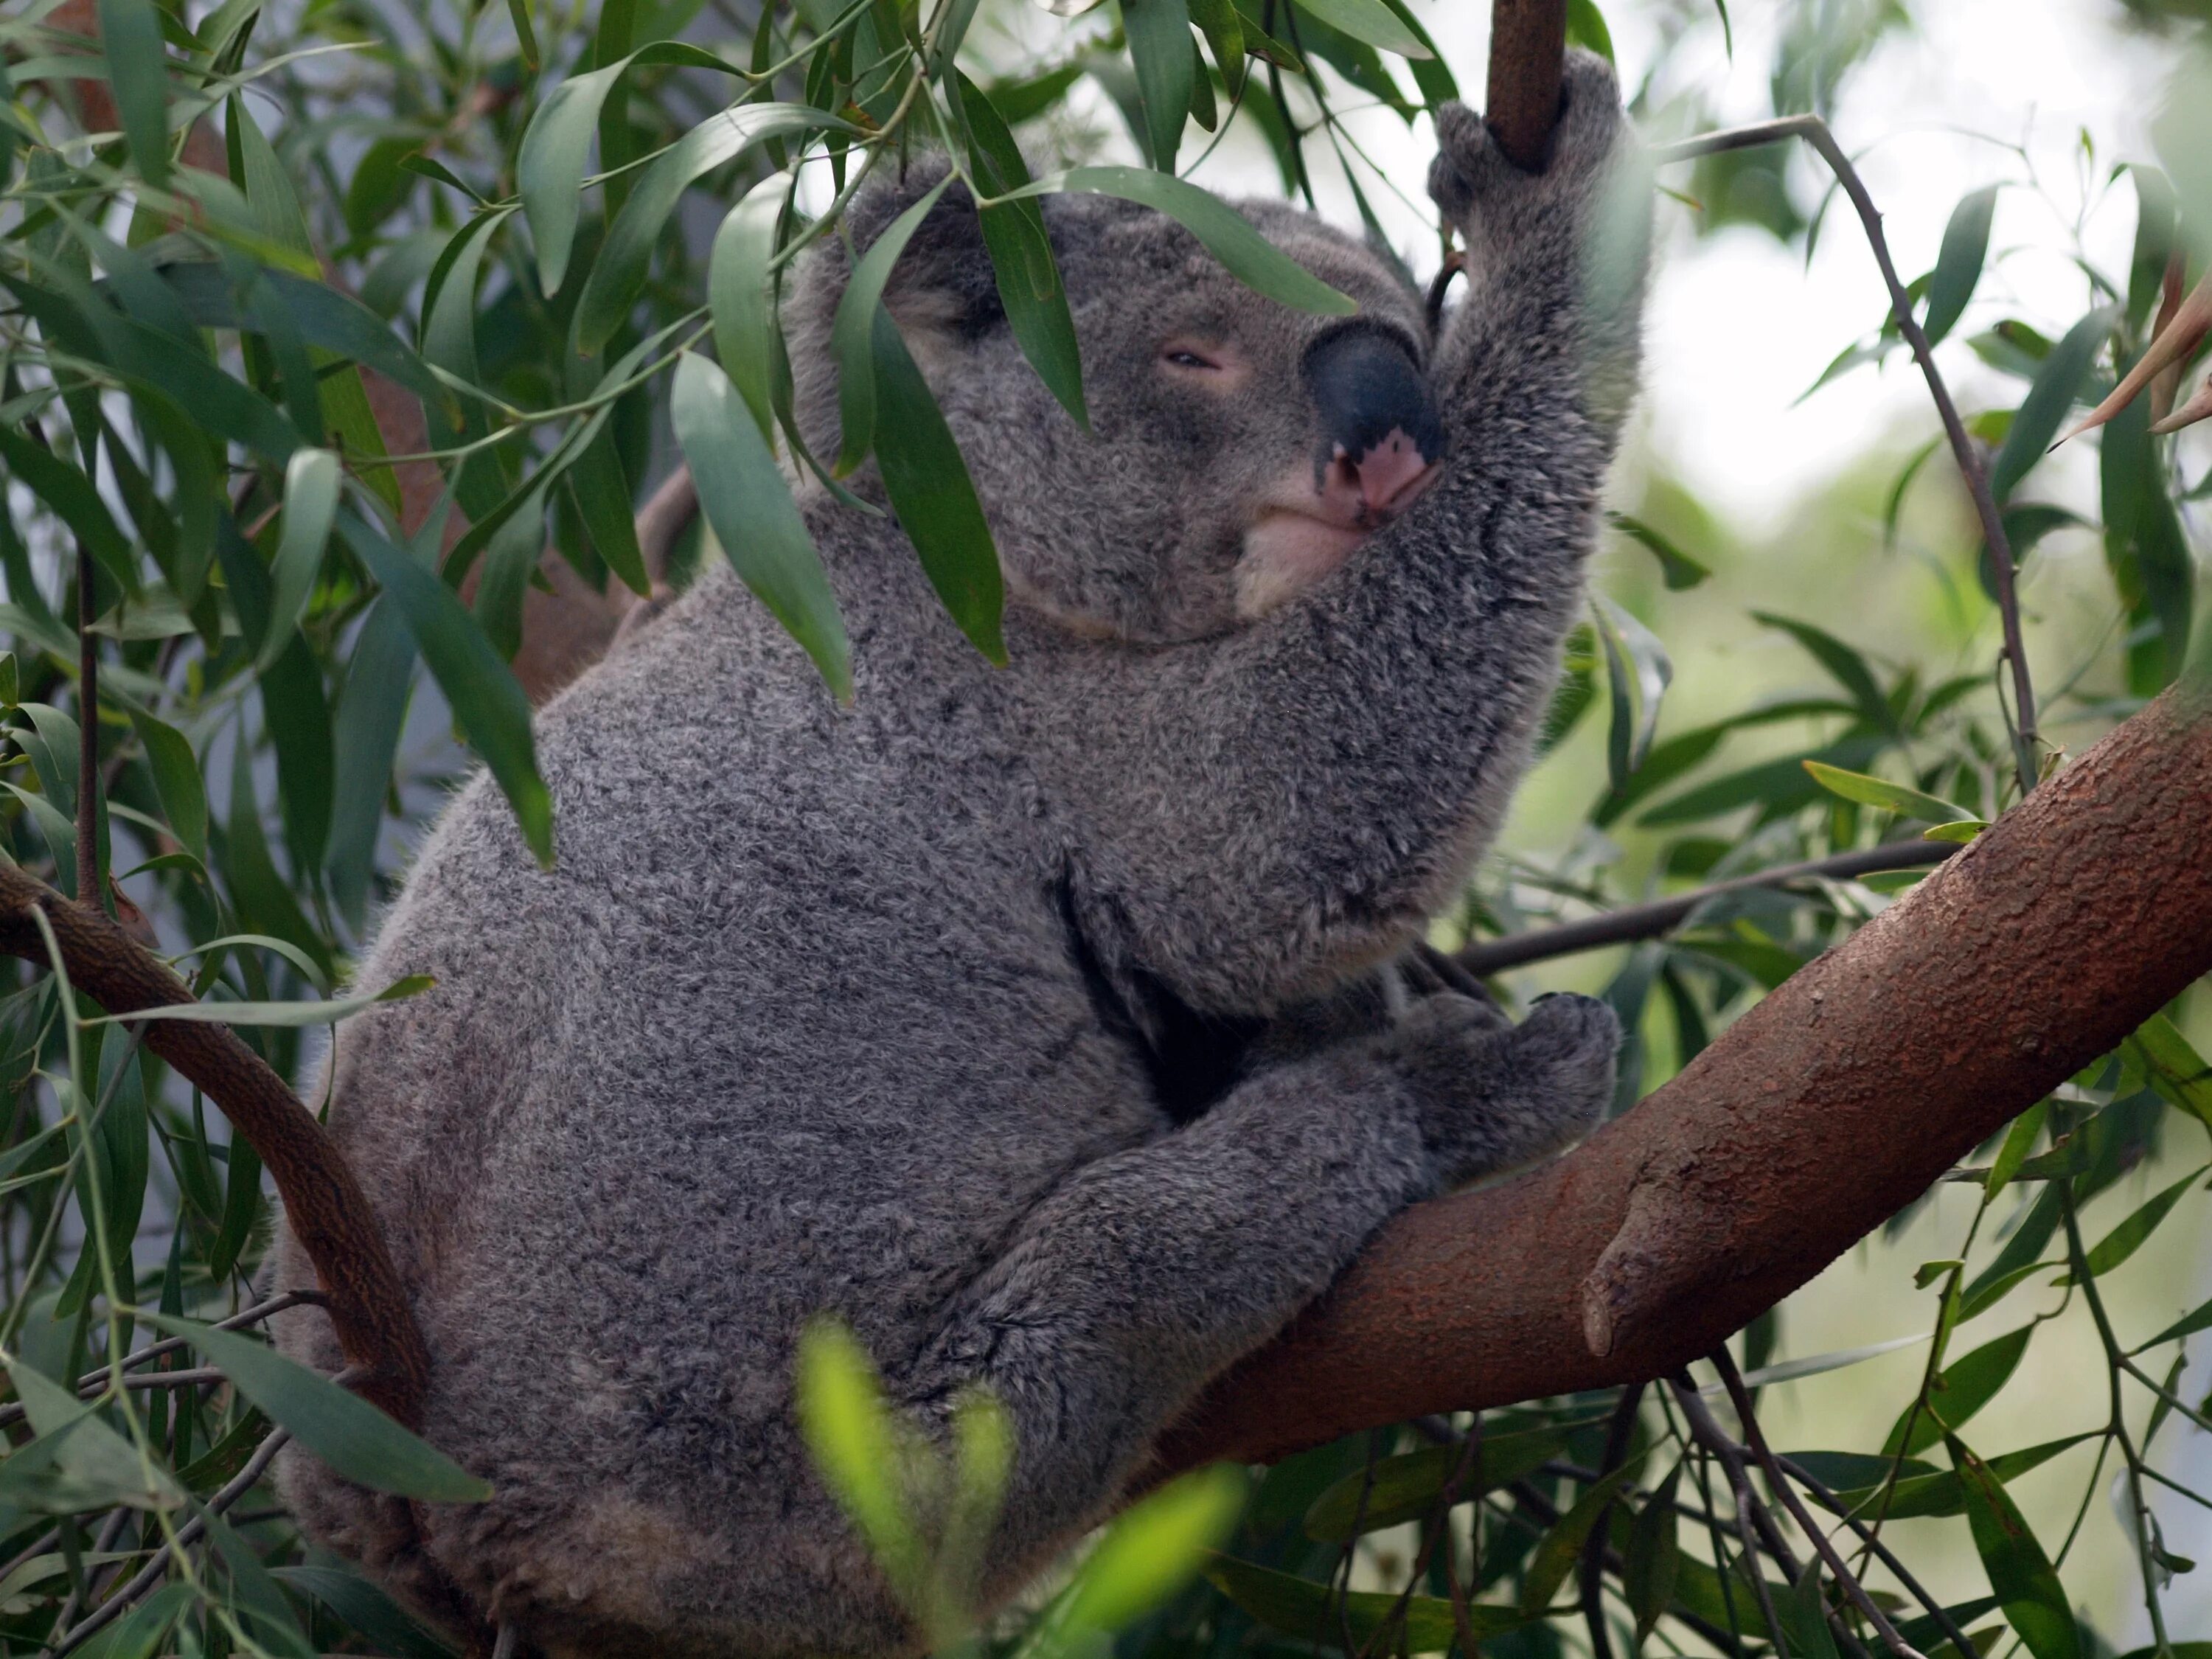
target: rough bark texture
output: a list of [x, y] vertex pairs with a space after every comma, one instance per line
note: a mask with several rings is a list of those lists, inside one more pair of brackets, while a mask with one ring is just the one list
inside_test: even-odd
[[[417, 1425], [429, 1373], [428, 1352], [365, 1194], [319, 1125], [277, 1074], [225, 1025], [162, 1019], [144, 1024], [145, 1045], [201, 1089], [261, 1157], [286, 1205], [288, 1217], [315, 1267], [348, 1364], [365, 1368], [356, 1389], [405, 1425]], [[105, 913], [72, 901], [13, 866], [0, 866], [0, 951], [46, 965], [51, 954], [31, 911], [44, 909], [75, 988], [112, 1014], [192, 1002], [191, 990]]]
[[1531, 170], [1540, 168], [1559, 112], [1566, 31], [1566, 0], [1494, 0], [1485, 116], [1506, 155], [1519, 167]]
[[2103, 740], [1888, 910], [1763, 1000], [1674, 1079], [1567, 1158], [1494, 1187], [1417, 1207], [1381, 1234], [1330, 1294], [1278, 1342], [1224, 1378], [1160, 1452], [1166, 1469], [1224, 1457], [1261, 1462], [1367, 1425], [1667, 1375], [1804, 1283], [2000, 1126], [2118, 1041], [2212, 966], [2212, 686], [2172, 690]]

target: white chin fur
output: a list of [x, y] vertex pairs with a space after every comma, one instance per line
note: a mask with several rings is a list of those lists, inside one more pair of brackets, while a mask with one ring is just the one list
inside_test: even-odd
[[1304, 514], [1281, 511], [1267, 514], [1246, 532], [1236, 574], [1237, 615], [1247, 621], [1262, 615], [1302, 592], [1340, 567], [1364, 538], [1365, 532], [1330, 524]]

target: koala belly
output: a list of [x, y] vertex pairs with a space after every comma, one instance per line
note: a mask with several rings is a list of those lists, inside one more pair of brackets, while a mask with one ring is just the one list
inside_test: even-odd
[[[374, 1204], [432, 1352], [424, 1436], [495, 1487], [484, 1505], [417, 1510], [346, 1485], [301, 1453], [279, 1465], [284, 1492], [312, 1537], [362, 1562], [422, 1611], [450, 1627], [504, 1616], [544, 1651], [720, 1656], [896, 1651], [908, 1635], [813, 1474], [790, 1419], [794, 1339], [817, 1312], [842, 1318], [884, 1368], [891, 1385], [1029, 1209], [1073, 1170], [1167, 1127], [1127, 1046], [1101, 1027], [1048, 896], [989, 812], [915, 800], [849, 727], [809, 766], [807, 733], [769, 732], [749, 755], [744, 707], [672, 724], [661, 703], [650, 736], [623, 723], [620, 689], [543, 724], [541, 760], [560, 813], [561, 862], [544, 872], [523, 853], [501, 800], [479, 781], [441, 823], [360, 979], [429, 973], [436, 988], [340, 1028], [331, 1129]], [[328, 1375], [343, 1364], [321, 1313], [303, 1309], [277, 1322], [279, 1346]], [[698, 799], [684, 783], [702, 768], [767, 775], [781, 743], [781, 770], [739, 799]], [[286, 1235], [272, 1284], [312, 1284], [308, 1265]]]

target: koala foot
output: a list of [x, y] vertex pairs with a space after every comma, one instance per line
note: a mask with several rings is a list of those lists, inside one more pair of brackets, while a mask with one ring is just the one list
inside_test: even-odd
[[1566, 55], [1562, 109], [1545, 166], [1540, 173], [1526, 173], [1505, 157], [1480, 117], [1460, 102], [1446, 104], [1437, 114], [1439, 149], [1428, 178], [1430, 195], [1472, 251], [1495, 237], [1528, 210], [1557, 212], [1560, 196], [1586, 200], [1596, 196], [1627, 126], [1613, 67], [1595, 54], [1577, 49]]
[[1440, 1189], [1556, 1152], [1580, 1139], [1596, 1126], [1613, 1093], [1620, 1029], [1613, 1010], [1598, 1000], [1569, 994], [1540, 1000], [1526, 1021], [1515, 1027], [1492, 1005], [1455, 994], [1441, 994], [1420, 1001], [1379, 1043], [1408, 1078], [1421, 1114], [1423, 1136], [1435, 1164]]

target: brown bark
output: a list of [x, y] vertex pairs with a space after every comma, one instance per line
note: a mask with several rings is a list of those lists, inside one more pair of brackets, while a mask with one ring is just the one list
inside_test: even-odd
[[1170, 1469], [1221, 1458], [1262, 1461], [1375, 1424], [1668, 1375], [1801, 1285], [1929, 1186], [1958, 1158], [2119, 1040], [2212, 966], [2212, 686], [2200, 681], [2166, 695], [2105, 738], [1889, 909], [1759, 1002], [1673, 1081], [1566, 1158], [1491, 1188], [1416, 1207], [1384, 1230], [1331, 1293], [1279, 1340], [1224, 1378], [1160, 1451]]
[[1494, 0], [1486, 108], [1486, 121], [1509, 159], [1524, 169], [1537, 170], [1542, 166], [1559, 110], [1566, 26], [1565, 0]]
[[[145, 1044], [212, 1099], [263, 1160], [285, 1203], [288, 1221], [314, 1265], [345, 1358], [368, 1372], [356, 1389], [406, 1426], [418, 1425], [430, 1368], [426, 1347], [370, 1206], [350, 1170], [315, 1120], [274, 1071], [225, 1025], [161, 1019], [145, 1023]], [[112, 1014], [194, 1001], [188, 986], [104, 912], [65, 898], [16, 866], [0, 864], [0, 951], [46, 965], [50, 951], [31, 912], [44, 909], [74, 987]]]

